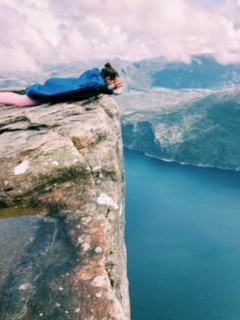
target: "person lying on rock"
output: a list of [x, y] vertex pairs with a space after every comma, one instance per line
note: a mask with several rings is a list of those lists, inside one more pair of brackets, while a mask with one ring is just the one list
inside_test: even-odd
[[55, 103], [67, 101], [75, 101], [87, 99], [91, 97], [97, 96], [100, 94], [120, 94], [124, 85], [119, 79], [119, 73], [112, 67], [110, 63], [106, 63], [104, 67], [101, 71], [99, 69], [95, 68], [86, 71], [77, 78], [60, 78], [56, 77], [48, 79], [43, 85], [37, 83], [26, 88], [24, 95], [11, 92], [0, 92], [0, 104], [5, 104], [16, 105], [21, 107], [28, 106], [32, 106], [50, 102]]

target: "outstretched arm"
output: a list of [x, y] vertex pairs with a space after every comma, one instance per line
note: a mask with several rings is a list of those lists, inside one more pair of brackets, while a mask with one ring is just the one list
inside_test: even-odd
[[121, 94], [123, 90], [123, 82], [118, 82], [114, 84], [107, 84], [109, 83], [102, 84], [97, 87], [97, 91], [98, 93], [109, 94]]

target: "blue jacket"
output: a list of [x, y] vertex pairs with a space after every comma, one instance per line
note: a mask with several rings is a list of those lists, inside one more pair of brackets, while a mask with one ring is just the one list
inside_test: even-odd
[[93, 69], [85, 71], [80, 77], [76, 78], [58, 78], [56, 77], [48, 79], [43, 85], [37, 83], [26, 88], [25, 92], [28, 96], [34, 100], [41, 102], [57, 102], [81, 100], [86, 99], [90, 97], [96, 96], [101, 93], [111, 94], [114, 92], [107, 88], [108, 85], [104, 80], [99, 69], [93, 67]]

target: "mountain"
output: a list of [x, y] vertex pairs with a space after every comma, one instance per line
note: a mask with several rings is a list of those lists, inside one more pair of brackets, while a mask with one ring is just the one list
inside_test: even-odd
[[[132, 62], [116, 58], [110, 61], [119, 72], [125, 84], [126, 93], [116, 98], [122, 114], [122, 128], [124, 143], [127, 147], [164, 159], [197, 165], [210, 166], [238, 170], [240, 166], [239, 156], [240, 152], [238, 129], [240, 121], [240, 64], [221, 65], [210, 55], [194, 55], [189, 64], [178, 62], [169, 62], [163, 57]], [[60, 65], [43, 65], [41, 74], [23, 73], [17, 73], [13, 74], [7, 73], [1, 75], [0, 86], [18, 86], [32, 83], [37, 81], [42, 82], [49, 77], [56, 76], [67, 77], [72, 76], [76, 77], [85, 70], [94, 67], [102, 68], [107, 61], [100, 60], [78, 61], [70, 64]]]
[[154, 156], [162, 159], [201, 166], [207, 166], [235, 170], [240, 170], [240, 160], [239, 156], [240, 152], [239, 135], [240, 111], [240, 88], [237, 89], [225, 90], [204, 95], [206, 96], [199, 99], [181, 103], [167, 107], [162, 107], [137, 111], [123, 115], [122, 118], [122, 129], [124, 145], [131, 149], [140, 151], [148, 155]]
[[[199, 88], [204, 89], [221, 89], [240, 85], [240, 64], [231, 64], [223, 65], [217, 62], [213, 56], [209, 55], [193, 55], [190, 63], [176, 62], [170, 62], [164, 57], [151, 58], [133, 62], [116, 58], [109, 60], [112, 64], [119, 72], [127, 90], [147, 90], [158, 87], [173, 89]], [[13, 86], [23, 86], [31, 84], [34, 82], [42, 82], [49, 77], [57, 76], [64, 77], [77, 77], [85, 70], [94, 67], [102, 68], [107, 61], [105, 60], [85, 60], [83, 61], [76, 61], [71, 63], [59, 65], [51, 65], [47, 64], [39, 66], [42, 71], [34, 74], [30, 72], [18, 72], [12, 73], [2, 72], [0, 80], [0, 88], [9, 87], [13, 82]]]
[[117, 59], [112, 61], [113, 65], [118, 69], [129, 90], [144, 90], [158, 87], [172, 89], [216, 89], [229, 88], [240, 85], [240, 64], [228, 64], [224, 65], [219, 63], [211, 54], [205, 55], [192, 55], [190, 63], [176, 62], [168, 62], [166, 58], [162, 57], [147, 59], [135, 62], [130, 62]]
[[26, 86], [27, 84], [27, 82], [16, 77], [10, 76], [11, 77], [0, 78], [0, 88], [22, 88]]
[[169, 88], [177, 89], [190, 88], [212, 88], [229, 87], [240, 84], [240, 64], [233, 64], [223, 65], [219, 63], [210, 55], [203, 55], [201, 56], [193, 56], [190, 64], [182, 63], [179, 62], [167, 63], [163, 69], [157, 72], [153, 75], [152, 82], [152, 86], [162, 87]]
[[191, 88], [208, 89], [217, 89], [233, 87], [233, 86], [240, 85], [240, 64], [228, 64], [224, 65], [219, 63], [212, 55], [193, 55], [190, 63], [176, 62], [168, 62], [165, 58], [161, 57], [150, 59], [146, 59], [136, 62], [130, 63], [123, 68], [124, 71], [123, 76], [126, 83], [129, 89], [147, 89], [157, 87], [172, 89], [187, 89]]

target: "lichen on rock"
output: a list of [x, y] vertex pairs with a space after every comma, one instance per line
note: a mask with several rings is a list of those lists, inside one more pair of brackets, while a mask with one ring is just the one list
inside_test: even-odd
[[[118, 108], [113, 99], [105, 95], [96, 100], [49, 105], [47, 104], [33, 107], [21, 108], [13, 106], [1, 106], [0, 111], [0, 159], [2, 169], [0, 175], [0, 211], [11, 212], [11, 208], [24, 207], [33, 208], [33, 214], [52, 217], [61, 223], [67, 240], [77, 253], [72, 257], [74, 261], [66, 268], [66, 258], [62, 267], [63, 271], [49, 277], [39, 276], [36, 283], [21, 284], [18, 288], [34, 288], [38, 284], [41, 291], [40, 281], [44, 282], [47, 288], [44, 303], [37, 300], [38, 288], [25, 306], [25, 315], [24, 319], [28, 320], [43, 314], [45, 319], [81, 319], [114, 319], [125, 320], [130, 319], [128, 285], [126, 270], [126, 252], [124, 238], [124, 227], [125, 185], [123, 163], [123, 151], [120, 122]], [[6, 281], [2, 304], [6, 320], [15, 317], [21, 305], [17, 298], [9, 309], [3, 303], [9, 299], [7, 289], [11, 284]], [[51, 248], [47, 254], [47, 263], [51, 265]], [[59, 297], [60, 301], [52, 301], [53, 297]], [[32, 259], [31, 270], [36, 267]], [[61, 252], [58, 259], [61, 261]]]

